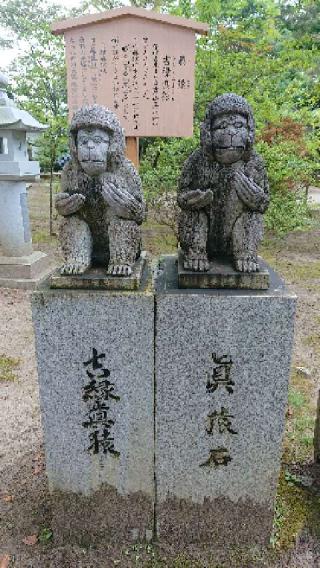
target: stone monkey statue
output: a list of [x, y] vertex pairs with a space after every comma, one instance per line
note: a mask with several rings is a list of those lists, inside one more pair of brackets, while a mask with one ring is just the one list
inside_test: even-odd
[[131, 274], [132, 266], [140, 254], [141, 242], [140, 226], [145, 217], [145, 206], [143, 198], [140, 178], [133, 165], [125, 156], [125, 140], [123, 131], [115, 114], [101, 105], [83, 106], [75, 113], [71, 122], [69, 139], [71, 159], [63, 169], [61, 182], [63, 191], [56, 196], [56, 209], [63, 218], [60, 227], [59, 239], [64, 259], [60, 274], [81, 274], [92, 265], [104, 265], [109, 274], [125, 276]]
[[238, 272], [254, 272], [259, 270], [257, 255], [257, 249], [263, 235], [263, 215], [269, 205], [269, 190], [267, 176], [262, 159], [253, 149], [255, 127], [252, 109], [243, 97], [231, 93], [218, 96], [208, 105], [204, 121], [201, 126], [201, 146], [192, 153], [184, 165], [178, 189], [178, 203], [181, 209], [179, 216], [179, 239], [183, 255], [184, 269], [194, 271], [208, 271], [209, 261], [217, 257], [229, 257]]

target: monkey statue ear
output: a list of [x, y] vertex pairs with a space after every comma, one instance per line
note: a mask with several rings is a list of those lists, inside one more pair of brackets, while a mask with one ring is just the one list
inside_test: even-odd
[[200, 128], [200, 142], [201, 146], [206, 154], [212, 156], [213, 147], [212, 142], [211, 121], [211, 120], [207, 118], [201, 123]]
[[249, 143], [250, 147], [252, 147], [254, 143], [255, 135], [255, 123], [254, 119], [252, 115], [249, 115], [248, 117], [248, 121], [249, 139]]
[[70, 131], [69, 134], [69, 143], [70, 153], [72, 157], [73, 158], [77, 160], [77, 141], [76, 143], [77, 136], [77, 132], [75, 131]]
[[121, 156], [125, 151], [125, 132], [123, 128], [118, 128], [116, 129], [111, 131], [110, 136], [110, 146], [109, 150], [111, 154], [112, 154], [116, 157], [117, 156]]

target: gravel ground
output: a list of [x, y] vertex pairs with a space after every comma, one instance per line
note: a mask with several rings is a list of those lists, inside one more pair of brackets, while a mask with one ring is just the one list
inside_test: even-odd
[[[34, 543], [35, 535], [44, 534], [43, 530], [51, 527], [51, 505], [45, 476], [34, 345], [29, 293], [24, 291], [0, 289], [0, 355], [18, 360], [15, 380], [0, 382], [0, 568], [83, 568], [96, 567], [107, 568], [117, 566], [123, 568], [137, 566], [191, 568], [195, 567], [209, 568], [213, 565], [204, 560], [176, 563], [168, 559], [173, 553], [160, 550], [161, 563], [152, 562], [153, 548], [138, 551], [132, 547], [122, 549], [94, 550], [85, 550], [67, 545], [62, 548], [55, 547], [54, 540]], [[289, 286], [299, 296], [294, 357], [294, 365], [306, 367], [311, 371], [310, 390], [313, 394], [315, 407], [317, 390], [320, 383], [320, 351], [314, 343], [306, 345], [306, 337], [320, 337], [320, 278], [305, 279], [300, 282], [288, 278]], [[241, 568], [265, 567], [270, 568], [320, 568], [320, 543], [306, 529], [298, 535], [294, 547], [276, 558], [254, 563], [241, 564]], [[312, 264], [320, 261], [319, 249], [320, 233], [315, 231], [310, 233], [293, 235], [282, 244], [277, 257], [295, 263], [302, 261]], [[192, 550], [186, 550], [187, 555], [193, 556]]]

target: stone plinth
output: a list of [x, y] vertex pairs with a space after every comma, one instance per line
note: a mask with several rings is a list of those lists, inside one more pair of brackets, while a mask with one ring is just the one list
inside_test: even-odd
[[101, 540], [110, 541], [151, 538], [153, 528], [154, 479], [153, 408], [154, 306], [153, 295], [146, 291], [132, 292], [115, 292], [76, 290], [50, 290], [49, 286], [44, 286], [32, 296], [33, 317], [35, 329], [42, 418], [45, 442], [47, 475], [53, 496], [55, 535], [84, 544]]
[[46, 278], [52, 269], [50, 265], [50, 259], [44, 252], [37, 251], [27, 256], [16, 257], [12, 256], [0, 256], [0, 287], [30, 289], [34, 289], [40, 282]]
[[51, 277], [50, 282], [50, 287], [58, 289], [72, 289], [127, 290], [137, 290], [140, 288], [147, 256], [144, 250], [141, 255], [132, 268], [132, 272], [130, 276], [114, 276], [106, 273], [106, 268], [90, 268], [82, 275], [60, 275], [60, 269], [57, 269]]
[[210, 269], [205, 272], [194, 272], [189, 270], [185, 270], [183, 266], [183, 256], [180, 250], [178, 264], [178, 280], [179, 288], [184, 288], [196, 289], [194, 288], [207, 289], [215, 288], [220, 289], [250, 289], [265, 290], [269, 288], [270, 282], [269, 273], [265, 263], [259, 256], [259, 264], [260, 268], [259, 272], [242, 272], [236, 271], [230, 263], [222, 260], [216, 260], [210, 263]]
[[282, 281], [268, 268], [271, 278], [269, 291], [213, 290], [178, 290], [177, 263], [175, 257], [164, 257], [156, 282], [157, 287], [156, 304], [155, 374], [156, 380], [156, 445], [157, 523], [159, 540], [183, 545], [187, 543], [210, 543], [214, 550], [266, 543], [270, 537], [282, 446], [293, 333], [295, 297], [286, 290]]

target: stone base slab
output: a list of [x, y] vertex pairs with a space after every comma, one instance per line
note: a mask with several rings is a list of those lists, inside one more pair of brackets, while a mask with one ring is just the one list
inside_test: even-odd
[[259, 257], [260, 271], [251, 273], [244, 273], [236, 271], [230, 263], [222, 260], [216, 260], [210, 263], [210, 269], [206, 272], [194, 272], [183, 269], [183, 256], [180, 250], [178, 260], [178, 278], [179, 288], [186, 289], [238, 289], [265, 290], [269, 288], [270, 283], [269, 272], [266, 264], [261, 257]]
[[51, 495], [51, 500], [53, 507], [52, 527], [56, 544], [75, 543], [82, 547], [103, 546], [107, 543], [118, 544], [141, 542], [150, 542], [153, 538], [153, 498], [142, 492], [138, 492], [130, 495], [122, 495], [114, 488], [106, 484], [89, 496], [79, 494], [54, 491]]
[[157, 529], [160, 542], [170, 542], [182, 547], [189, 543], [212, 543], [213, 548], [266, 543], [270, 537], [281, 458], [293, 335], [295, 296], [289, 293], [280, 279], [270, 268], [270, 290], [179, 290], [176, 256], [162, 258], [155, 282], [156, 288], [156, 335], [155, 339], [156, 423], [155, 437], [156, 449], [155, 471], [157, 503]]
[[39, 283], [47, 277], [52, 270], [51, 261], [49, 257], [44, 252], [36, 251], [30, 255], [22, 257], [16, 257], [0, 256], [0, 287], [30, 289], [34, 289]]
[[120, 291], [58, 290], [50, 289], [48, 281], [32, 294], [32, 308], [35, 333], [42, 423], [44, 431], [47, 476], [52, 494], [56, 533], [79, 542], [85, 538], [96, 540], [100, 538], [107, 542], [118, 538], [124, 541], [133, 541], [133, 534], [142, 539], [153, 530], [154, 484], [154, 428], [153, 424], [154, 330], [154, 295], [146, 290], [136, 292]]
[[57, 269], [50, 279], [50, 287], [57, 289], [85, 289], [116, 290], [138, 290], [141, 285], [144, 270], [146, 262], [146, 253], [142, 252], [140, 257], [133, 266], [132, 273], [130, 276], [117, 276], [109, 275], [101, 268], [91, 268], [82, 275], [61, 275], [59, 269]]

